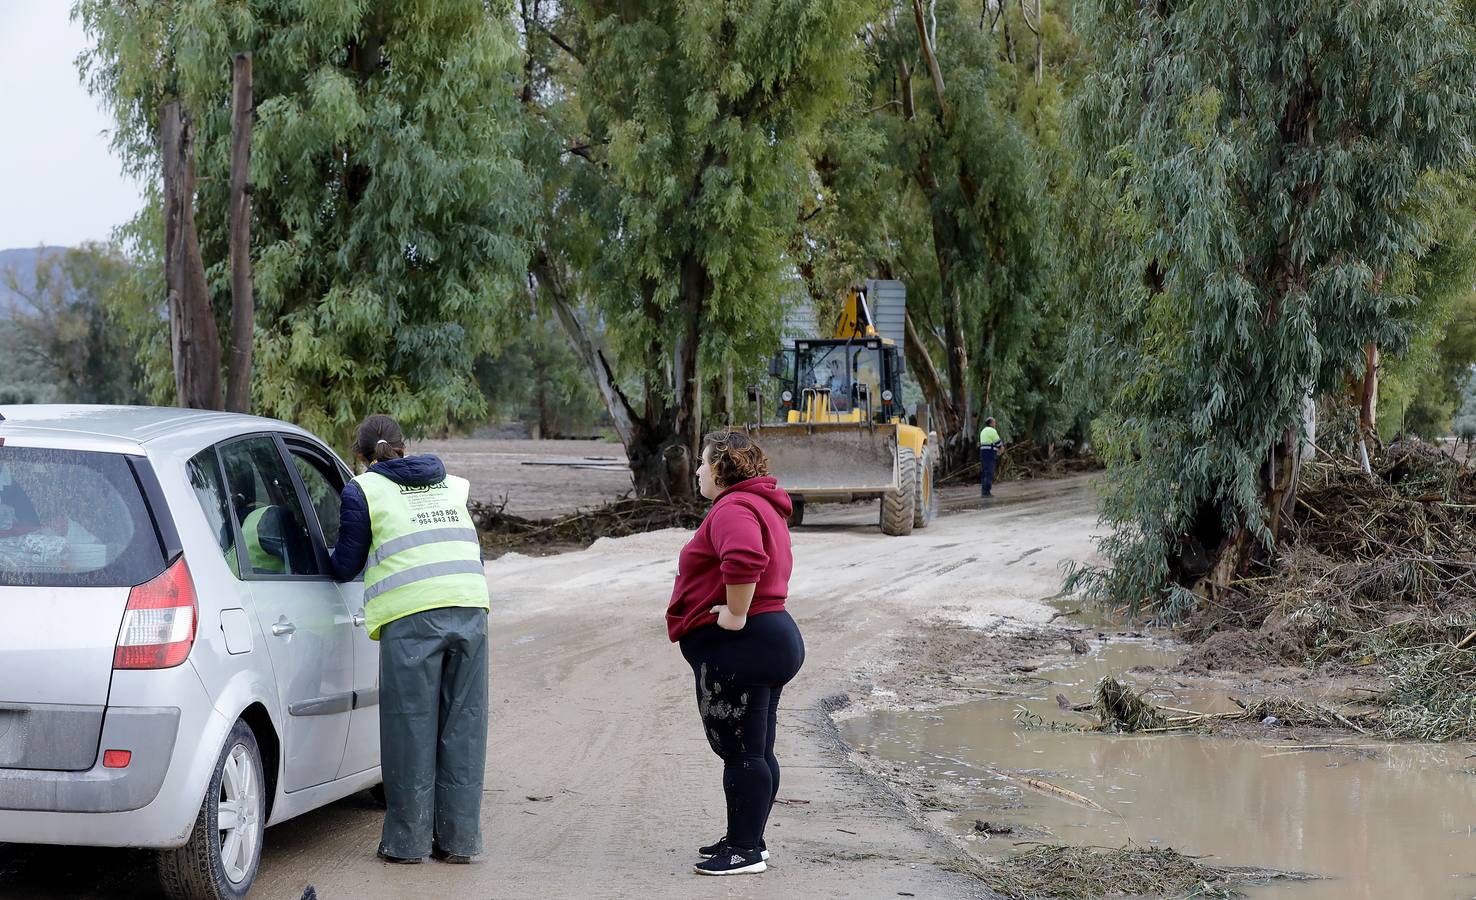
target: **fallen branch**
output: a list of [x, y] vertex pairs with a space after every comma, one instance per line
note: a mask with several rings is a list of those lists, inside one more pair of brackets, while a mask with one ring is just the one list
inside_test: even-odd
[[1040, 779], [1011, 773], [1003, 772], [1005, 776], [1045, 795], [1054, 797], [1084, 808], [1116, 816], [1118, 814], [1110, 811], [1094, 801], [1076, 792], [1063, 788]]

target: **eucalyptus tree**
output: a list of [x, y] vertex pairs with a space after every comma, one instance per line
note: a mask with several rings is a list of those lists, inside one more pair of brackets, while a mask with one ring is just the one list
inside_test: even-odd
[[1103, 200], [1089, 212], [1102, 231], [1098, 269], [1075, 356], [1107, 399], [1100, 433], [1110, 464], [1104, 516], [1115, 529], [1103, 545], [1113, 568], [1094, 572], [1088, 584], [1098, 595], [1180, 611], [1206, 594], [1224, 589], [1270, 547], [1294, 513], [1300, 463], [1311, 446], [1304, 420], [1312, 395], [1341, 389], [1370, 344], [1399, 347], [1405, 311], [1415, 302], [1408, 273], [1430, 245], [1429, 194], [1442, 172], [1464, 170], [1469, 154], [1475, 79], [1469, 22], [1456, 4], [1403, 0], [1329, 4], [1315, 0], [1135, 4], [1086, 0], [1076, 7], [1091, 63], [1070, 126], [1083, 166], [1084, 194]]
[[[509, 337], [498, 329], [500, 306], [520, 291], [528, 254], [532, 191], [520, 161], [516, 76], [521, 60], [508, 4], [481, 0], [430, 0], [420, 3], [338, 0], [149, 0], [80, 0], [73, 9], [92, 42], [80, 61], [88, 85], [115, 115], [114, 143], [129, 173], [148, 181], [160, 172], [159, 111], [176, 100], [191, 123], [199, 178], [194, 213], [210, 297], [224, 333], [229, 307], [228, 186], [232, 55], [250, 51], [254, 62], [252, 250], [256, 293], [254, 409], [347, 439], [353, 424], [367, 412], [392, 412], [414, 431], [434, 430], [477, 411], [483, 403], [472, 369], [477, 354]], [[157, 247], [158, 211], [150, 205], [132, 230], [138, 248]], [[156, 305], [133, 303], [134, 330], [142, 334], [165, 327]]]
[[540, 230], [532, 268], [532, 288], [557, 316], [595, 380], [631, 460], [637, 490], [644, 495], [688, 496], [694, 490], [694, 457], [700, 436], [704, 377], [723, 359], [758, 359], [774, 349], [794, 266], [787, 253], [799, 212], [807, 165], [822, 125], [847, 97], [863, 54], [859, 34], [869, 6], [857, 0], [741, 0], [727, 3], [607, 2], [540, 3], [529, 0], [519, 10], [528, 53], [521, 96], [531, 115], [525, 158], [542, 178]]

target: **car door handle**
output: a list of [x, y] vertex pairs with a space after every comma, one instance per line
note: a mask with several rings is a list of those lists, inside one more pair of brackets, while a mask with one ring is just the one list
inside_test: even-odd
[[352, 615], [353, 626], [358, 627], [364, 627], [366, 620], [363, 609]]
[[285, 620], [285, 617], [280, 617], [278, 622], [272, 626], [271, 631], [274, 636], [288, 636], [294, 634], [296, 629], [294, 624]]

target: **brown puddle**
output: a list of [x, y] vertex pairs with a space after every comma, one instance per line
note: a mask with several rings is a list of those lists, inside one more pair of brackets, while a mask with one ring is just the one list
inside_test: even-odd
[[[1015, 840], [1104, 847], [1167, 846], [1217, 865], [1265, 867], [1324, 875], [1328, 880], [1276, 883], [1244, 889], [1252, 900], [1387, 900], [1394, 898], [1476, 898], [1476, 759], [1476, 745], [1382, 745], [1376, 750], [1295, 751], [1285, 730], [1267, 727], [1264, 740], [1213, 738], [1196, 735], [1138, 736], [1063, 733], [1023, 727], [1015, 718], [1021, 706], [1048, 722], [1090, 723], [1090, 715], [1060, 710], [1054, 697], [1063, 692], [1073, 704], [1089, 701], [1095, 681], [1106, 673], [1146, 688], [1153, 680], [1126, 672], [1134, 665], [1166, 665], [1174, 652], [1147, 645], [1117, 643], [1081, 660], [1031, 673], [1040, 682], [999, 686], [1030, 695], [980, 701], [929, 712], [883, 712], [838, 723], [847, 742], [931, 784], [952, 786], [969, 799], [962, 810], [938, 814], [942, 825], [968, 836], [975, 851], [985, 855], [1009, 852]], [[1179, 691], [1156, 694], [1154, 702], [1202, 711], [1224, 709], [1224, 695]], [[1003, 773], [1040, 779], [1089, 798], [1110, 812], [1097, 812], [1031, 789]], [[975, 820], [1014, 827], [1014, 835], [989, 837], [974, 834]], [[1334, 740], [1364, 746], [1373, 742], [1352, 734]]]

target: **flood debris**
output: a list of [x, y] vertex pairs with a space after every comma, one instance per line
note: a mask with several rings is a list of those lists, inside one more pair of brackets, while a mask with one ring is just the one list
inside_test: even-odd
[[1272, 870], [1231, 868], [1211, 866], [1169, 848], [1146, 848], [1130, 844], [1122, 848], [1078, 847], [1039, 844], [1024, 852], [987, 862], [982, 875], [991, 889], [1013, 900], [1085, 900], [1110, 896], [1150, 896], [1172, 898], [1203, 897], [1229, 898], [1239, 895], [1238, 886], [1279, 878], [1306, 879], [1303, 875]]
[[702, 522], [708, 503], [695, 501], [675, 501], [662, 498], [643, 498], [626, 496], [612, 502], [555, 518], [529, 519], [506, 512], [507, 498], [498, 503], [470, 502], [469, 508], [485, 550], [492, 558], [511, 551], [540, 553], [587, 547], [601, 538], [626, 536], [669, 528], [694, 528]]
[[[1329, 674], [1367, 673], [1379, 676], [1383, 689], [1371, 699], [1378, 715], [1363, 718], [1332, 716], [1331, 727], [1354, 728], [1383, 738], [1433, 741], [1476, 740], [1476, 472], [1434, 447], [1408, 442], [1376, 460], [1371, 476], [1349, 461], [1321, 461], [1305, 466], [1296, 519], [1272, 564], [1236, 582], [1232, 590], [1206, 604], [1178, 632], [1194, 645], [1181, 665], [1183, 671], [1250, 671], [1270, 666], [1295, 666]], [[1290, 710], [1306, 719], [1308, 708]]]
[[1083, 808], [1112, 815], [1117, 815], [1096, 802], [1081, 794], [1036, 777], [1006, 772], [1002, 772], [1005, 776], [1030, 789], [1047, 796], [1053, 797]]
[[1157, 706], [1147, 699], [1145, 693], [1138, 692], [1107, 675], [1098, 684], [1092, 705], [1071, 705], [1062, 694], [1056, 701], [1065, 710], [1091, 709], [1100, 720], [1093, 727], [1046, 721], [1022, 708], [1016, 711], [1015, 719], [1022, 727], [1062, 731], [1148, 734], [1208, 730], [1230, 723], [1260, 724], [1267, 727], [1310, 727], [1353, 730], [1366, 735], [1378, 735], [1386, 726], [1385, 713], [1375, 710], [1344, 710], [1292, 696], [1275, 696], [1247, 702], [1234, 697], [1228, 698], [1240, 708], [1235, 712], [1203, 713]]
[[1097, 687], [1095, 709], [1101, 720], [1103, 730], [1129, 732], [1162, 729], [1168, 722], [1153, 705], [1110, 676], [1101, 679]]

